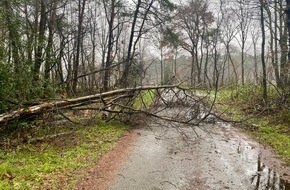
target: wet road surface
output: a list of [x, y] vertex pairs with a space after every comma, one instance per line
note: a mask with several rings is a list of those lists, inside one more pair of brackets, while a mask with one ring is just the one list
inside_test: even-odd
[[[162, 93], [164, 98], [160, 105], [158, 115], [164, 118], [169, 117], [185, 121], [191, 121], [191, 124], [183, 124], [157, 119], [148, 119], [147, 123], [147, 127], [143, 127], [137, 130], [139, 136], [133, 145], [129, 158], [122, 165], [109, 186], [109, 190], [212, 190], [222, 190], [226, 189], [241, 190], [290, 190], [290, 184], [285, 180], [290, 174], [289, 167], [285, 167], [281, 161], [279, 161], [271, 151], [252, 140], [228, 123], [220, 122], [211, 114], [202, 122], [198, 126], [194, 126], [195, 121], [193, 119], [199, 120], [206, 115], [207, 109], [200, 101], [193, 96], [187, 96], [185, 92], [173, 90]], [[267, 166], [263, 163], [267, 162]]]
[[147, 127], [142, 128], [137, 131], [139, 135], [138, 139], [134, 144], [128, 159], [122, 166], [109, 186], [109, 190], [178, 190], [237, 189], [246, 190], [257, 189], [290, 189], [290, 185], [279, 177], [290, 173], [277, 173], [263, 164], [263, 160], [269, 156], [264, 154], [259, 144], [251, 140], [245, 135], [235, 128], [226, 123], [221, 122], [209, 123], [202, 123], [199, 127], [187, 125], [175, 124], [162, 121], [152, 120]]

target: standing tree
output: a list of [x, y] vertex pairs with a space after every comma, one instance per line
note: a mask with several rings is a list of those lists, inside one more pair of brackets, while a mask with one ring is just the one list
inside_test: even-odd
[[108, 29], [108, 35], [107, 56], [105, 64], [105, 69], [103, 83], [103, 89], [104, 91], [108, 91], [110, 77], [109, 73], [110, 69], [109, 68], [111, 64], [112, 60], [112, 53], [114, 40], [114, 36], [113, 32], [114, 28], [114, 22], [116, 15], [115, 7], [117, 2], [115, 1], [117, 0], [111, 0], [109, 9], [108, 10], [104, 0], [103, 1], [104, 7], [106, 15], [109, 28]]
[[288, 0], [287, 2], [287, 6], [286, 13], [288, 14], [285, 14], [284, 9], [284, 2], [283, 0], [279, 0], [279, 18], [280, 16], [279, 23], [279, 34], [280, 38], [279, 42], [281, 53], [280, 60], [281, 68], [281, 72], [280, 70], [281, 76], [280, 75], [281, 81], [281, 83], [283, 88], [286, 87], [288, 78], [288, 64], [289, 66], [287, 59], [289, 53], [288, 52], [288, 41], [289, 35], [288, 37], [289, 27], [289, 23], [288, 19], [290, 15], [290, 9], [289, 11], [290, 4]]
[[191, 79], [190, 84], [193, 86], [197, 84], [201, 84], [202, 80], [201, 79], [202, 69], [201, 71], [202, 65], [202, 61], [199, 60], [199, 56], [202, 56], [199, 53], [199, 49], [203, 44], [202, 38], [203, 40], [203, 35], [207, 31], [209, 27], [214, 21], [214, 17], [212, 12], [208, 10], [208, 3], [203, 0], [190, 0], [187, 4], [180, 6], [178, 10], [177, 22], [182, 34], [181, 38], [183, 38], [183, 46], [182, 44], [183, 49], [190, 53], [192, 59], [191, 68]]
[[130, 77], [130, 68], [133, 62], [132, 61], [135, 55], [138, 43], [142, 36], [143, 36], [158, 26], [163, 24], [169, 21], [171, 17], [171, 13], [175, 7], [173, 3], [169, 0], [148, 0], [144, 1], [138, 0], [135, 3], [135, 8], [133, 14], [128, 45], [127, 52], [125, 59], [125, 64], [123, 74], [121, 81], [123, 87], [127, 87], [129, 85]]
[[[239, 22], [237, 24], [236, 19], [234, 12], [233, 8], [232, 10], [232, 5], [226, 6], [223, 2], [223, 0], [221, 0], [221, 4], [224, 5], [220, 7], [223, 21], [221, 24], [221, 40], [225, 47], [225, 58], [228, 64], [229, 64], [228, 68], [229, 72], [228, 80], [231, 80], [232, 76], [230, 75], [234, 74], [234, 83], [238, 83], [239, 82], [239, 78], [237, 68], [233, 59], [232, 52], [233, 43], [232, 43], [239, 31], [237, 30]], [[230, 65], [232, 66], [230, 69]]]
[[235, 11], [237, 15], [236, 18], [238, 19], [238, 23], [239, 37], [237, 40], [237, 41], [241, 48], [241, 70], [242, 84], [245, 84], [245, 50], [246, 42], [248, 37], [248, 33], [250, 25], [251, 19], [250, 5], [250, 1], [238, 0], [237, 3], [238, 3], [237, 10]]
[[[288, 33], [288, 45], [290, 42], [290, 0], [286, 0], [286, 13], [287, 17], [286, 22]], [[288, 84], [288, 80], [289, 68], [288, 68], [290, 64], [290, 48], [288, 48], [288, 57], [287, 66], [283, 66], [283, 71], [284, 83], [287, 84]], [[283, 50], [285, 49], [284, 47]], [[285, 39], [285, 36], [284, 37]]]
[[78, 0], [78, 8], [79, 6], [78, 13], [78, 24], [75, 44], [76, 48], [76, 51], [74, 56], [73, 73], [72, 90], [73, 94], [76, 94], [77, 90], [78, 76], [80, 62], [81, 52], [81, 48], [83, 41], [83, 36], [84, 36], [83, 32], [83, 28], [84, 12], [86, 5], [86, 1], [88, 0]]
[[263, 94], [263, 98], [266, 103], [267, 101], [267, 78], [266, 71], [265, 54], [265, 29], [264, 18], [265, 20], [264, 13], [264, 7], [265, 5], [264, 0], [260, 0], [260, 19], [261, 23], [262, 41], [261, 53], [262, 67], [262, 72], [263, 76], [262, 78]]

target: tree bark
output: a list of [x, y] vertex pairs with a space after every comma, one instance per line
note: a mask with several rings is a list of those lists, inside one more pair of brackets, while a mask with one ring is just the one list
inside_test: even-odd
[[[108, 91], [110, 78], [110, 70], [109, 68], [111, 64], [113, 44], [114, 40], [113, 32], [113, 28], [115, 15], [115, 0], [112, 0], [111, 3], [110, 18], [107, 11], [105, 7], [107, 18], [108, 17], [109, 17], [108, 20], [109, 29], [108, 29], [109, 34], [107, 55], [105, 65], [104, 78], [103, 85], [103, 89], [105, 92]], [[105, 6], [105, 4], [103, 5]]]
[[[38, 43], [37, 47], [36, 54], [35, 62], [33, 72], [34, 85], [37, 85], [38, 81], [39, 83], [40, 75], [40, 69], [43, 62], [43, 51], [45, 39], [45, 35], [46, 17], [46, 9], [45, 0], [41, 0], [40, 4], [40, 17], [39, 26], [38, 39]], [[36, 6], [38, 6], [37, 4]]]
[[260, 19], [261, 23], [262, 39], [261, 59], [262, 63], [262, 68], [263, 76], [262, 80], [263, 92], [263, 98], [266, 104], [267, 102], [267, 78], [266, 71], [265, 54], [265, 35], [264, 14], [264, 0], [260, 0], [260, 12], [261, 16]]
[[[274, 39], [277, 38], [277, 28], [278, 27], [274, 26], [275, 29], [273, 31], [273, 27], [272, 14], [268, 6], [265, 6], [265, 9], [268, 15], [269, 19], [268, 18], [269, 22], [270, 38], [270, 43], [271, 59], [271, 63], [274, 70], [275, 79], [277, 86], [281, 86], [280, 81], [280, 76], [278, 63], [276, 59], [277, 55], [277, 40]], [[275, 18], [276, 20], [274, 21], [277, 21], [277, 18]], [[276, 22], [273, 23], [276, 24]], [[276, 10], [275, 11], [276, 13]]]
[[[286, 10], [287, 22], [288, 38], [288, 45], [290, 42], [290, 0], [286, 0], [286, 6], [287, 4]], [[287, 64], [284, 71], [285, 82], [285, 86], [287, 85], [289, 81], [287, 80], [289, 80], [288, 77], [289, 79], [288, 75], [289, 71], [290, 59], [290, 50], [288, 47], [288, 53], [287, 58], [288, 56]]]
[[131, 61], [131, 56], [133, 43], [135, 31], [135, 27], [136, 25], [139, 12], [140, 7], [142, 2], [140, 1], [142, 0], [138, 0], [138, 1], [136, 5], [136, 10], [135, 10], [132, 24], [131, 29], [130, 37], [129, 39], [128, 50], [125, 62], [125, 67], [124, 72], [122, 78], [122, 85], [123, 87], [127, 87], [128, 85], [128, 78], [129, 72]]
[[12, 14], [13, 15], [14, 14], [10, 3], [9, 4], [8, 0], [6, 0], [2, 3], [4, 4], [5, 12], [6, 26], [7, 24], [9, 39], [9, 46], [11, 47], [14, 69], [16, 75], [18, 75], [21, 70], [21, 65], [19, 53], [19, 40], [20, 40], [18, 36], [17, 25], [11, 18], [13, 18]]
[[279, 31], [280, 35], [280, 43], [281, 55], [280, 60], [281, 68], [280, 75], [281, 81], [283, 88], [286, 86], [288, 78], [287, 75], [288, 71], [287, 66], [287, 61], [288, 47], [287, 43], [288, 39], [288, 35], [287, 30], [288, 29], [287, 22], [287, 14], [285, 17], [284, 14], [283, 0], [281, 0], [279, 1], [280, 7], [280, 16], [281, 14]]
[[14, 120], [23, 119], [31, 117], [31, 116], [40, 115], [48, 111], [59, 110], [57, 109], [62, 109], [68, 106], [78, 105], [84, 105], [81, 103], [91, 104], [95, 103], [96, 100], [102, 101], [105, 99], [113, 97], [120, 95], [129, 94], [133, 96], [135, 94], [139, 94], [140, 91], [147, 90], [170, 88], [178, 87], [180, 85], [178, 84], [174, 85], [154, 86], [142, 86], [134, 88], [130, 88], [120, 89], [103, 93], [96, 94], [77, 98], [64, 100], [48, 102], [41, 103], [41, 104], [28, 107], [24, 108], [19, 108], [18, 110], [12, 111], [8, 113], [0, 114], [0, 125], [1, 127], [1, 124], [5, 125]]
[[48, 29], [49, 31], [47, 44], [46, 53], [45, 71], [44, 77], [46, 81], [47, 83], [50, 77], [50, 72], [53, 62], [54, 62], [52, 54], [53, 45], [53, 41], [54, 33], [56, 22], [56, 15], [58, 0], [53, 0], [51, 8], [50, 20], [48, 24]]
[[77, 91], [77, 89], [78, 77], [77, 79], [79, 69], [80, 59], [80, 53], [83, 36], [83, 26], [84, 11], [86, 3], [86, 0], [79, 0], [79, 7], [78, 24], [78, 28], [76, 46], [76, 52], [73, 69], [73, 76], [72, 87], [72, 91], [75, 95]]

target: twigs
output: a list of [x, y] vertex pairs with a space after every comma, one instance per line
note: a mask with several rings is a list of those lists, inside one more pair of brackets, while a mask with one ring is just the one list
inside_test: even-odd
[[79, 125], [81, 125], [83, 124], [75, 121], [74, 121], [67, 116], [63, 113], [62, 112], [58, 112], [61, 116], [72, 123]]
[[[68, 121], [78, 125], [84, 125], [77, 119], [72, 119], [72, 116], [77, 113], [81, 114], [84, 113], [86, 118], [90, 114], [95, 116], [94, 118], [110, 120], [115, 119], [126, 121], [137, 118], [134, 116], [139, 114], [155, 118], [161, 121], [174, 124], [183, 124], [192, 126], [197, 126], [211, 115], [220, 118], [212, 113], [211, 114], [216, 97], [213, 100], [209, 106], [208, 103], [209, 94], [197, 94], [191, 89], [186, 89], [179, 86], [180, 84], [175, 85], [157, 86], [143, 86], [132, 88], [120, 89], [108, 92], [102, 93], [71, 99], [58, 101], [48, 102], [31, 107], [0, 115], [0, 122], [5, 124], [16, 119], [20, 119], [31, 114], [43, 114], [48, 111], [58, 114]], [[75, 116], [79, 117], [82, 115], [77, 115]], [[148, 106], [148, 101], [151, 102]]]
[[[105, 109], [108, 105], [107, 100], [112, 99], [113, 102], [121, 99], [128, 98], [127, 105], [133, 100], [128, 97], [133, 97], [137, 92], [147, 90], [154, 90], [168, 88], [173, 88], [178, 86], [179, 84], [175, 85], [155, 86], [142, 86], [131, 88], [120, 89], [103, 93], [96, 94], [77, 98], [55, 101], [40, 103], [40, 104], [24, 108], [20, 108], [17, 110], [11, 111], [0, 115], [0, 123], [2, 126], [14, 120], [24, 119], [31, 116], [36, 115], [40, 115], [46, 113], [47, 111], [51, 111], [65, 109], [72, 109], [77, 107], [81, 107], [86, 105], [97, 104], [102, 102], [104, 106], [96, 105], [104, 108], [101, 109]], [[115, 101], [114, 98], [118, 98]]]

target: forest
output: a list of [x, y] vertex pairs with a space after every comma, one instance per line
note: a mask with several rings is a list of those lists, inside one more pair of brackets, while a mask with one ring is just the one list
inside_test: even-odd
[[[129, 128], [139, 122], [147, 121], [147, 117], [157, 118], [167, 122], [185, 124], [197, 127], [200, 123], [213, 119], [234, 124], [252, 134], [256, 140], [272, 147], [285, 163], [290, 165], [290, 47], [290, 0], [50, 0], [0, 0], [0, 189], [58, 189], [69, 184], [68, 190], [76, 183], [75, 175], [80, 175], [82, 170], [108, 151]], [[178, 114], [160, 114], [177, 107], [182, 109]]]
[[182, 82], [188, 86], [206, 89], [231, 85], [243, 85], [249, 83], [257, 84], [263, 88], [263, 100], [267, 100], [267, 85], [272, 85], [284, 96], [288, 95], [289, 77], [289, 49], [288, 20], [289, 8], [288, 1], [279, 0], [275, 1], [221, 0], [210, 1], [198, 0], [183, 1], [157, 0], [132, 1], [120, 0], [76, 0], [72, 1], [52, 0], [3, 0], [0, 5], [1, 13], [0, 30], [1, 34], [0, 53], [0, 82], [1, 86], [0, 99], [0, 112], [5, 112], [19, 106], [50, 98], [73, 97], [107, 91], [120, 88], [139, 86], [150, 84], [158, 85]]

